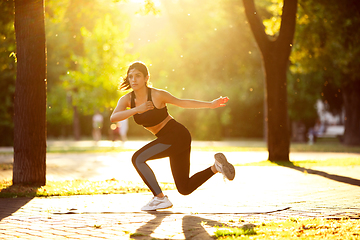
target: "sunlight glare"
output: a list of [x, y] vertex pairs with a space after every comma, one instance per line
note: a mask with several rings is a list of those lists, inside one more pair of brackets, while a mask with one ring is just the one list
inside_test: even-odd
[[[150, 0], [154, 3], [155, 7], [157, 7], [161, 6], [161, 1], [159, 0]], [[134, 3], [144, 3], [147, 1], [145, 0], [129, 0], [129, 2]]]

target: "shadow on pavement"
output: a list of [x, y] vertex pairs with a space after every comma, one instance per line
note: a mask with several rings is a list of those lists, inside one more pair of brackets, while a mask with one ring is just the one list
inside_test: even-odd
[[147, 212], [155, 216], [155, 218], [147, 222], [139, 228], [136, 231], [133, 235], [140, 235], [144, 234], [149, 235], [157, 228], [166, 217], [171, 215], [173, 213], [167, 211], [159, 212], [153, 211], [155, 212]]
[[0, 221], [5, 218], [11, 215], [17, 211], [33, 199], [34, 198], [0, 198]]
[[[183, 232], [185, 236], [185, 239], [190, 239], [194, 238], [199, 239], [213, 239], [213, 237], [206, 231], [202, 225], [202, 223], [207, 223], [205, 224], [212, 227], [217, 226], [226, 226], [226, 224], [209, 219], [193, 216], [187, 215], [182, 218], [182, 226]], [[155, 212], [157, 211], [151, 212], [150, 211], [147, 213], [154, 215], [155, 218], [147, 222], [139, 228], [138, 228], [134, 234], [134, 236], [139, 235], [139, 236], [144, 235], [149, 235], [154, 232], [156, 228], [158, 228], [164, 219], [175, 213], [168, 211], [163, 211]], [[156, 239], [155, 237], [151, 239]]]
[[196, 237], [196, 239], [212, 239], [214, 238], [210, 235], [208, 233], [202, 226], [202, 223], [207, 223], [205, 224], [212, 226], [210, 227], [218, 226], [220, 227], [225, 225], [226, 224], [222, 223], [212, 220], [199, 217], [191, 216], [184, 216], [182, 224], [183, 230], [184, 236], [185, 234], [185, 239], [190, 239]]
[[16, 212], [33, 199], [36, 195], [39, 186], [35, 185], [17, 184], [15, 185], [11, 185], [3, 189], [0, 189], [0, 221], [4, 218], [9, 216]]
[[308, 174], [312, 174], [321, 176], [332, 180], [348, 184], [356, 186], [360, 186], [360, 180], [344, 176], [334, 174], [330, 174], [326, 172], [297, 166], [290, 162], [283, 162], [277, 161], [279, 162], [273, 162], [280, 166], [286, 167], [302, 172], [307, 172]]

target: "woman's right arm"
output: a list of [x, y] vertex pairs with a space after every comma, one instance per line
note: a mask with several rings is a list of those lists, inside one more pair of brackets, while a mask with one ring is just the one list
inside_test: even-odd
[[134, 108], [130, 109], [128, 109], [130, 106], [130, 94], [125, 94], [127, 95], [122, 96], [119, 100], [116, 107], [113, 112], [110, 118], [110, 121], [113, 122], [118, 122], [120, 121], [128, 118], [135, 114]]
[[111, 123], [112, 122], [118, 122], [128, 118], [138, 113], [142, 113], [149, 110], [153, 109], [154, 107], [151, 101], [146, 102], [142, 104], [139, 106], [133, 108], [129, 108], [131, 107], [130, 101], [131, 102], [130, 96], [130, 92], [120, 98], [117, 105], [112, 114], [110, 118]]

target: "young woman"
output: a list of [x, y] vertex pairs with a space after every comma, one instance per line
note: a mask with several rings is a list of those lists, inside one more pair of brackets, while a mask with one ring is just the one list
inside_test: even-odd
[[162, 191], [151, 168], [146, 163], [146, 161], [160, 158], [169, 157], [172, 172], [177, 189], [181, 194], [186, 195], [191, 193], [216, 173], [220, 171], [228, 180], [233, 180], [235, 176], [235, 169], [226, 159], [222, 153], [215, 154], [215, 162], [212, 166], [189, 177], [190, 165], [190, 159], [191, 137], [189, 132], [183, 125], [179, 123], [168, 113], [166, 104], [172, 104], [184, 108], [214, 108], [223, 107], [228, 100], [228, 97], [221, 97], [210, 102], [194, 100], [180, 99], [175, 97], [168, 92], [163, 90], [148, 87], [149, 78], [150, 76], [146, 65], [141, 62], [134, 62], [128, 69], [126, 77], [121, 85], [121, 89], [125, 90], [132, 89], [133, 91], [121, 97], [110, 118], [111, 122], [117, 122], [128, 118], [132, 116], [137, 124], [142, 125], [156, 136], [156, 139], [143, 147], [134, 154], [132, 158], [132, 162], [138, 173], [154, 195], [151, 201], [140, 210], [147, 211], [169, 208], [173, 205]]

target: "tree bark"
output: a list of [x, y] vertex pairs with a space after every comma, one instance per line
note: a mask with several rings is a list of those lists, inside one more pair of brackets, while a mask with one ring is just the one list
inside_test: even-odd
[[15, 0], [15, 27], [17, 47], [17, 77], [15, 87], [14, 112], [14, 156], [13, 179], [13, 184], [28, 184], [45, 185], [46, 181], [46, 51], [45, 36], [44, 13], [44, 4], [43, 0]]
[[267, 123], [267, 140], [269, 156], [267, 160], [274, 161], [289, 161], [290, 134], [287, 106], [287, 79], [286, 75], [295, 29], [297, 5], [297, 0], [284, 0], [283, 11], [279, 36], [274, 40], [270, 40], [264, 30], [265, 28], [255, 8], [254, 0], [243, 0], [246, 15], [251, 28], [262, 55], [265, 72], [265, 87], [266, 111], [265, 120]]
[[353, 81], [349, 84], [343, 88], [343, 95], [345, 111], [345, 129], [343, 141], [343, 145], [355, 146], [359, 146], [360, 144], [360, 87], [360, 80], [356, 80], [358, 81]]

